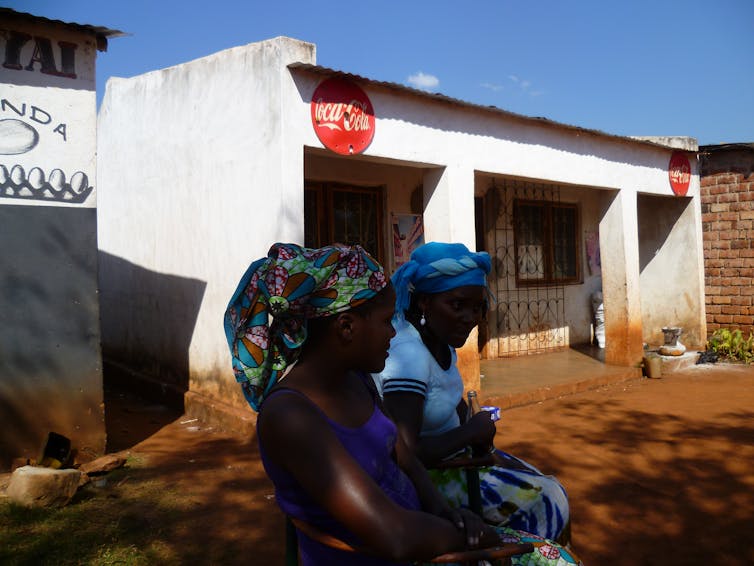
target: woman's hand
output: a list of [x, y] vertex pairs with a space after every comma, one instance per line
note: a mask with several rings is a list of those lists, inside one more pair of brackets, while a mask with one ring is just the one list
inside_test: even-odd
[[479, 516], [467, 509], [454, 509], [448, 511], [446, 515], [453, 523], [457, 528], [465, 533], [467, 546], [472, 549], [477, 548], [485, 548], [495, 546], [500, 544], [500, 540], [499, 535], [495, 529], [485, 523]]
[[491, 446], [493, 443], [496, 430], [495, 424], [492, 420], [491, 415], [488, 411], [482, 411], [472, 416], [464, 426], [469, 436], [469, 444]]

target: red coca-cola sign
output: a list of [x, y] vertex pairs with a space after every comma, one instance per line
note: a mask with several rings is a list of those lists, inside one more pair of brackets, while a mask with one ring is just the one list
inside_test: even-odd
[[354, 83], [338, 78], [325, 79], [316, 89], [311, 100], [311, 118], [316, 135], [326, 148], [343, 155], [359, 154], [364, 151], [372, 141], [375, 130], [375, 120], [374, 111], [370, 100], [364, 91]]
[[669, 180], [673, 193], [678, 196], [686, 196], [689, 187], [691, 175], [691, 169], [688, 157], [682, 152], [674, 152], [671, 156], [669, 164]]

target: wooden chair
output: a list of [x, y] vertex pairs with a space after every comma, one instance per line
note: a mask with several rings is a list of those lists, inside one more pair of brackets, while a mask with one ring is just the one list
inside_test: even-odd
[[[482, 561], [486, 561], [492, 564], [510, 565], [510, 557], [533, 552], [534, 546], [530, 543], [508, 543], [493, 547], [448, 553], [436, 557], [428, 562], [435, 564], [442, 564], [455, 563], [475, 565]], [[298, 566], [298, 540], [297, 531], [322, 544], [346, 552], [357, 552], [365, 554], [373, 554], [367, 549], [354, 547], [337, 538], [322, 532], [308, 523], [292, 517], [286, 517], [286, 566]]]

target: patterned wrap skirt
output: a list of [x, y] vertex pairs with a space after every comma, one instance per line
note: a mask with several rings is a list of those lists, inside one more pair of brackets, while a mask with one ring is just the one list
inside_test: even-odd
[[[570, 542], [570, 518], [568, 500], [565, 490], [555, 477], [542, 474], [539, 470], [527, 463], [507, 453], [497, 450], [498, 456], [511, 463], [511, 467], [492, 466], [479, 468], [480, 485], [484, 520], [489, 524], [509, 528], [566, 544]], [[467, 483], [466, 470], [458, 468], [428, 470], [433, 482], [451, 507], [468, 507]]]

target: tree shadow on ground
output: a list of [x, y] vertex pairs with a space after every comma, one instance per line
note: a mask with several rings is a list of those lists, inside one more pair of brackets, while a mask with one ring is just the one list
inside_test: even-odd
[[558, 476], [568, 488], [574, 521], [575, 547], [587, 564], [608, 565], [624, 564], [671, 565], [710, 564], [754, 564], [754, 549], [749, 531], [754, 521], [754, 448], [753, 411], [741, 410], [718, 415], [713, 421], [632, 409], [617, 401], [595, 402], [561, 400], [558, 405], [557, 429], [547, 444], [518, 442], [512, 452], [536, 464], [547, 462], [548, 470]]

